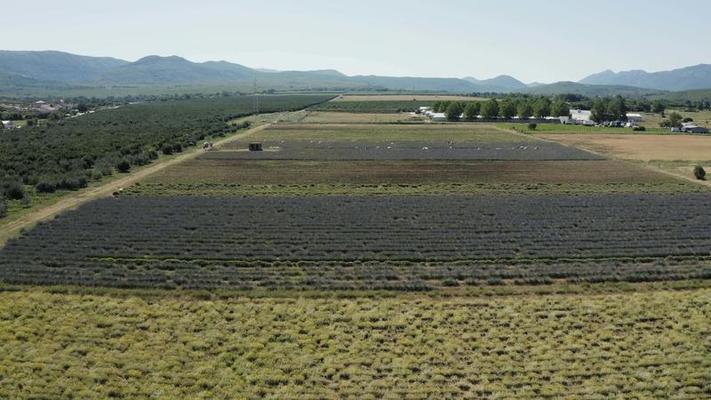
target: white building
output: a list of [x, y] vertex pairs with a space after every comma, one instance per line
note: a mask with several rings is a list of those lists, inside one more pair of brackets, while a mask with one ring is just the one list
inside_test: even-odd
[[13, 129], [17, 127], [13, 121], [2, 121], [2, 128], [5, 129]]
[[446, 122], [447, 120], [446, 114], [444, 113], [433, 113], [431, 116], [432, 121], [435, 122]]
[[627, 120], [628, 122], [633, 123], [637, 123], [642, 122], [642, 115], [637, 113], [628, 113], [626, 114]]
[[570, 110], [570, 122], [579, 125], [593, 125], [595, 124], [592, 118], [592, 112], [588, 110], [572, 109], [574, 110]]

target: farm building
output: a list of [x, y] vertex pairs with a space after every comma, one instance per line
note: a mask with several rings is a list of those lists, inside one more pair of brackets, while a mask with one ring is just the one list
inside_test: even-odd
[[61, 107], [50, 104], [44, 101], [39, 101], [35, 102], [31, 105], [30, 109], [34, 112], [42, 114], [49, 114], [60, 109]]
[[592, 121], [592, 111], [587, 110], [574, 109], [570, 111], [570, 123], [573, 123], [577, 125], [594, 125], [594, 121]]
[[13, 129], [17, 127], [13, 121], [2, 121], [2, 128], [5, 129]]
[[628, 122], [633, 123], [637, 123], [642, 122], [642, 115], [637, 113], [628, 113], [626, 114], [627, 120]]
[[693, 123], [684, 123], [681, 129], [682, 132], [689, 133], [695, 133], [700, 134], [705, 133], [709, 133], [709, 129], [702, 127], [700, 127]]
[[431, 116], [432, 121], [435, 122], [446, 122], [447, 120], [446, 114], [444, 113], [433, 113]]

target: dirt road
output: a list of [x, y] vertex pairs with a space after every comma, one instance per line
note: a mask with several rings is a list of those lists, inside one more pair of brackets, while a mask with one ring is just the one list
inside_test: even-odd
[[[50, 219], [63, 212], [77, 207], [87, 202], [100, 198], [110, 196], [119, 189], [127, 187], [155, 173], [173, 165], [195, 158], [204, 152], [200, 147], [185, 152], [173, 158], [158, 161], [148, 166], [101, 185], [85, 189], [66, 195], [57, 202], [30, 212], [0, 227], [0, 248], [9, 239], [19, 234], [21, 230], [30, 228], [39, 222]], [[272, 124], [265, 124], [214, 142], [214, 146], [218, 147], [227, 143], [249, 136], [266, 128]]]

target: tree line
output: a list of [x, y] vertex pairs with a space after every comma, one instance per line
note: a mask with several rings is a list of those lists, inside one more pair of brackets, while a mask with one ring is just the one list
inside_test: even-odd
[[433, 111], [439, 113], [445, 113], [449, 121], [465, 120], [470, 121], [476, 120], [480, 117], [484, 119], [511, 119], [515, 117], [522, 119], [555, 117], [570, 116], [570, 109], [580, 109], [591, 110], [593, 120], [599, 123], [610, 121], [627, 121], [627, 113], [631, 111], [659, 113], [663, 116], [668, 104], [660, 100], [649, 101], [645, 99], [631, 99], [620, 96], [600, 98], [590, 98], [578, 95], [560, 95], [552, 97], [521, 95], [505, 95], [505, 96], [482, 101], [438, 101], [433, 104]]
[[[219, 137], [249, 126], [245, 124], [235, 124], [230, 121], [254, 113], [254, 99], [250, 95], [233, 97], [187, 98], [126, 105], [117, 109], [100, 111], [77, 118], [49, 121], [45, 124], [4, 132], [0, 136], [0, 197], [9, 200], [30, 201], [24, 190], [25, 186], [34, 186], [36, 191], [49, 193], [59, 190], [74, 190], [85, 187], [92, 181], [111, 175], [116, 172], [128, 172], [132, 167], [149, 164], [161, 154], [174, 154], [211, 137]], [[331, 99], [331, 95], [286, 95], [265, 97], [259, 101], [262, 112], [293, 111]]]
[[554, 117], [570, 115], [569, 105], [561, 99], [552, 100], [546, 97], [508, 97], [501, 99], [494, 98], [484, 101], [474, 101], [470, 102], [458, 101], [440, 101], [433, 103], [433, 111], [439, 113], [445, 113], [449, 121], [458, 121], [462, 119], [469, 121], [477, 120], [480, 116], [484, 119], [494, 119], [498, 118], [509, 119], [517, 116], [521, 119]]

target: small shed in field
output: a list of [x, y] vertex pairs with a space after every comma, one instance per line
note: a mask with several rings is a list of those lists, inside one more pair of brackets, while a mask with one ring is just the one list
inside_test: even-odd
[[627, 113], [626, 116], [628, 122], [633, 123], [637, 123], [642, 122], [643, 118], [641, 114], [637, 113]]
[[446, 114], [444, 113], [435, 113], [431, 116], [431, 120], [434, 122], [446, 122], [447, 120]]
[[249, 151], [253, 152], [262, 151], [263, 151], [263, 147], [262, 143], [250, 143], [249, 146]]

